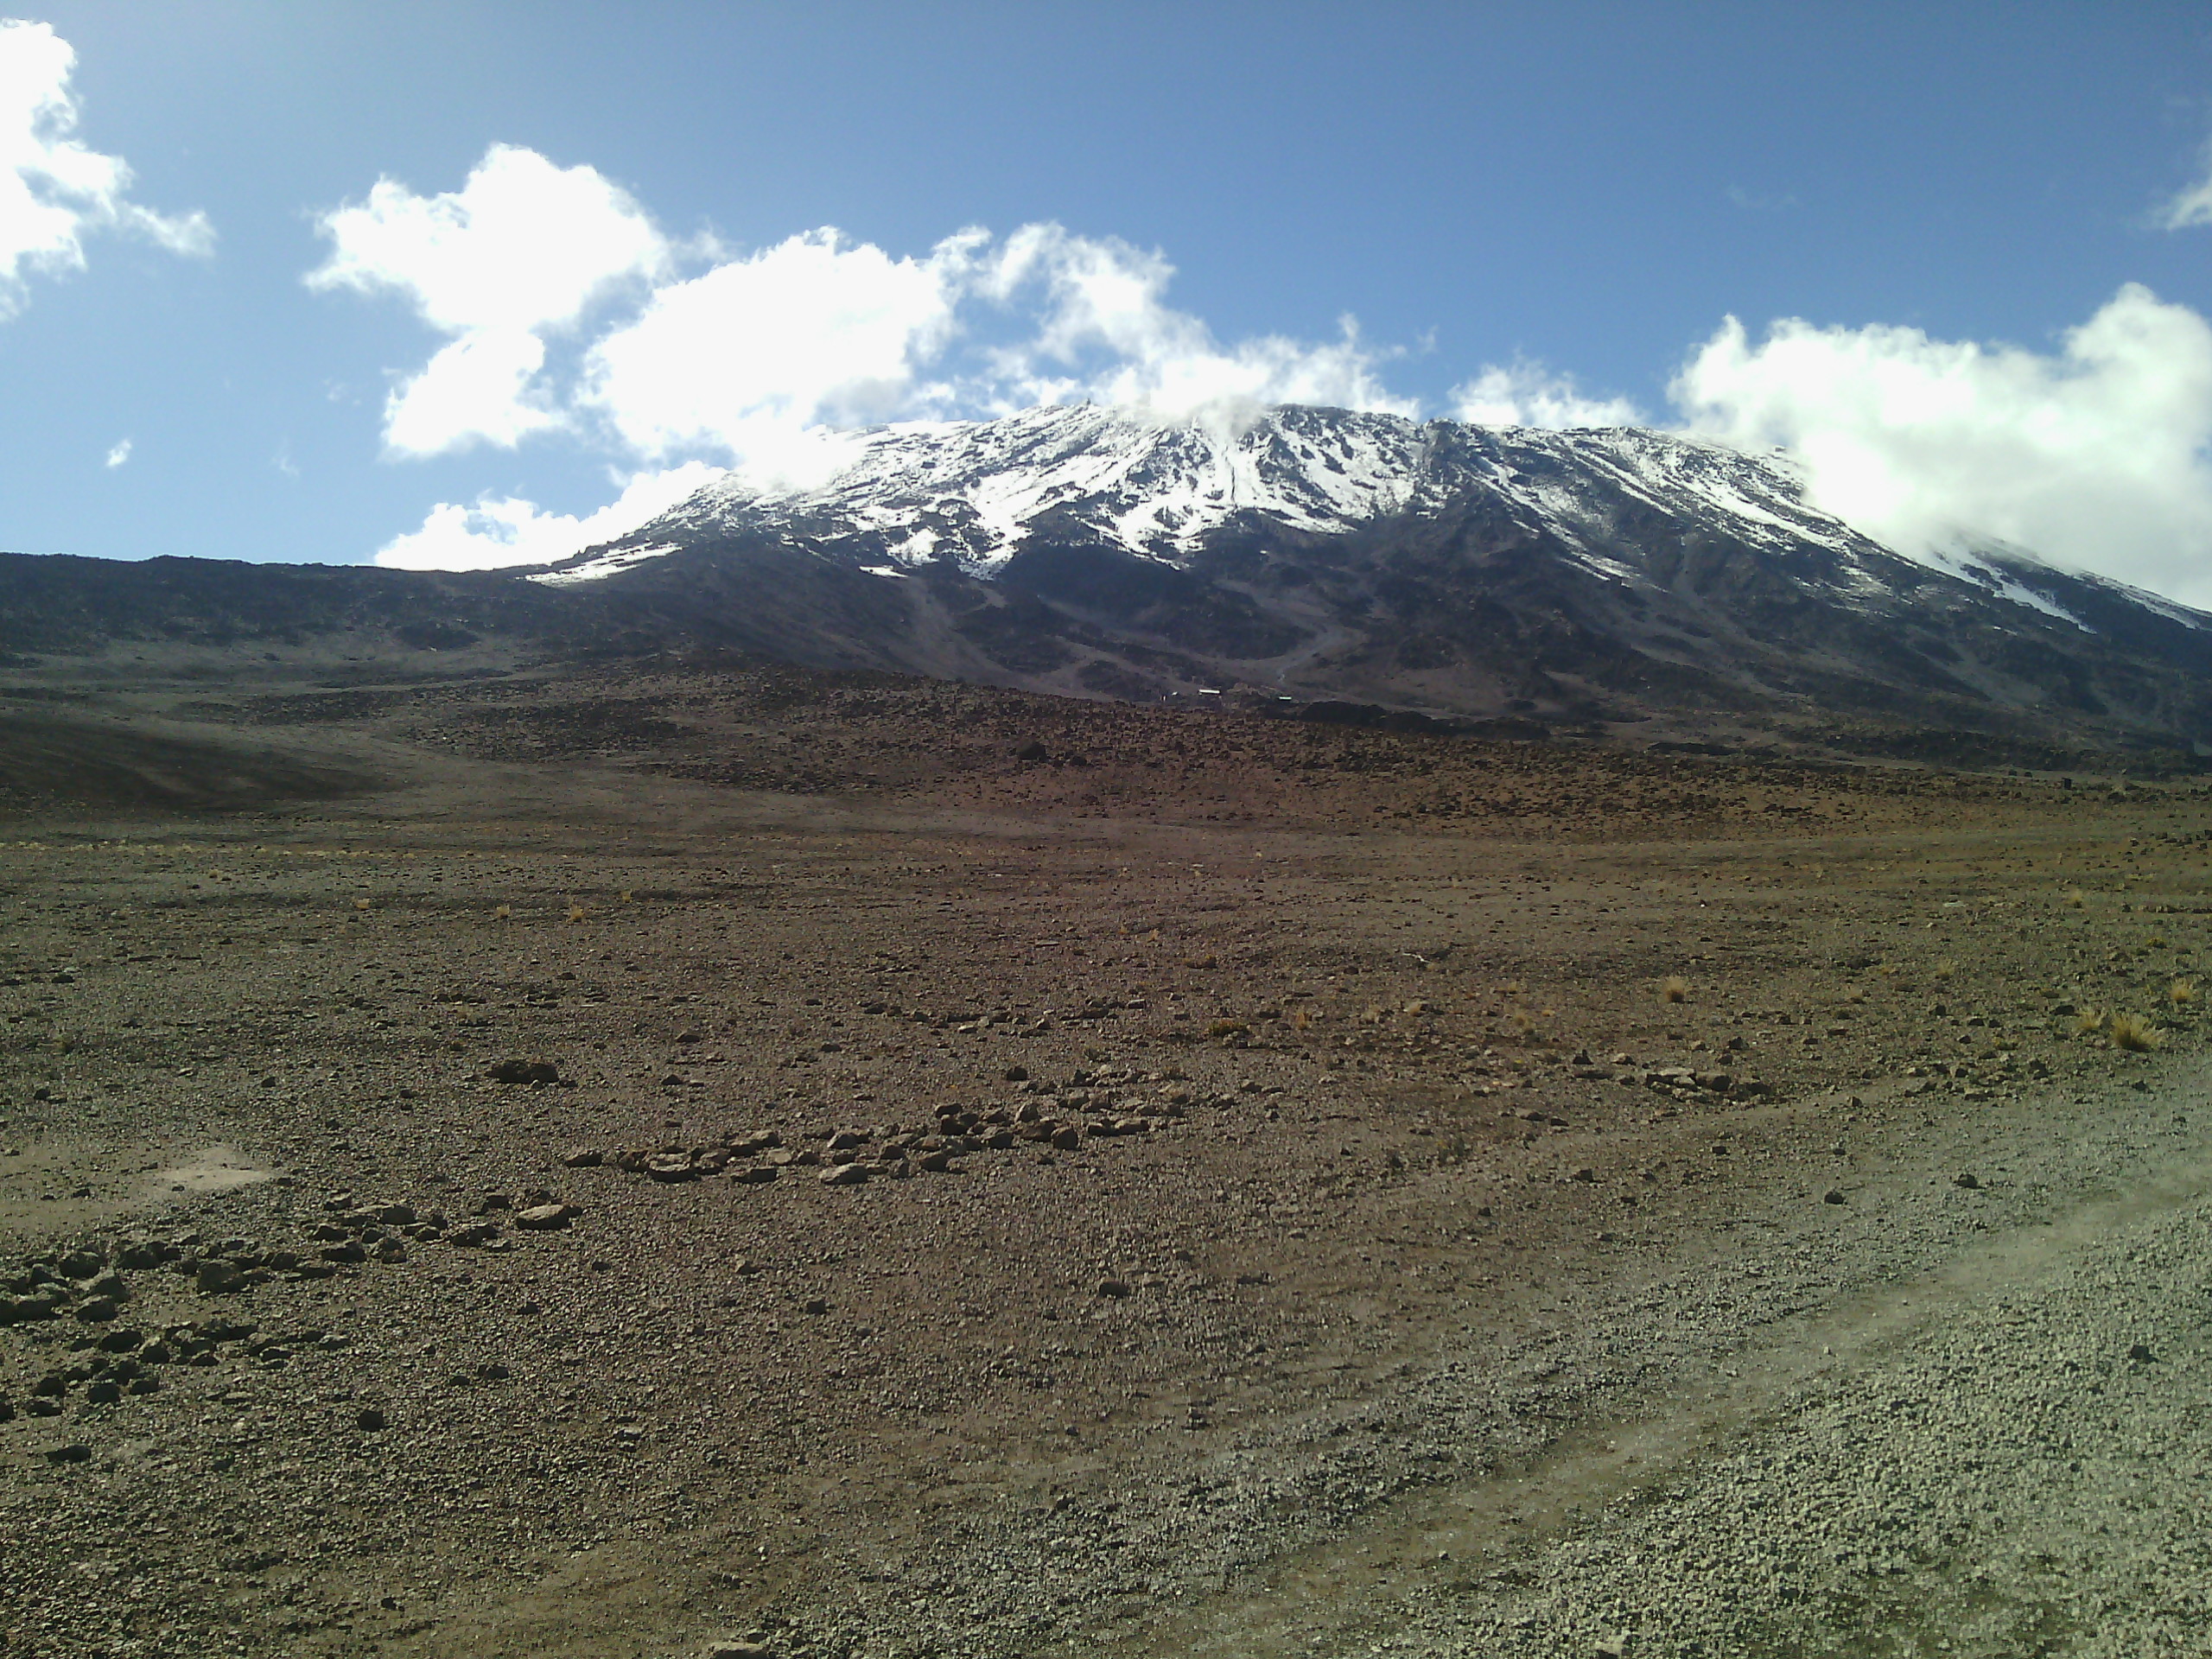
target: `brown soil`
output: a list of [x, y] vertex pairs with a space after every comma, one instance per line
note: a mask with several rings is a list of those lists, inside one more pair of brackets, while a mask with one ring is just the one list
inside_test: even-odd
[[[1999, 1127], [2152, 1078], [2199, 1046], [2191, 984], [2208, 939], [2202, 789], [1413, 736], [790, 671], [668, 669], [375, 690], [105, 690], [67, 717], [108, 735], [79, 752], [43, 702], [7, 715], [13, 815], [0, 833], [0, 1654], [664, 1654], [741, 1637], [773, 1653], [1178, 1651], [1242, 1607], [1286, 1650], [1320, 1630], [1348, 1542], [1439, 1484], [1528, 1467], [1664, 1382], [1630, 1357], [1490, 1443], [1431, 1452], [1407, 1414], [1421, 1389], [1694, 1270], [1754, 1211], [1808, 1236], [1854, 1224]], [[89, 1246], [124, 1281], [109, 1317], [63, 1258]], [[2091, 1011], [2150, 1015], [2156, 1052], [2120, 1050]], [[219, 751], [220, 787], [137, 785]], [[505, 1060], [550, 1063], [557, 1084], [492, 1081]], [[533, 1202], [575, 1206], [565, 1226], [519, 1227]]]

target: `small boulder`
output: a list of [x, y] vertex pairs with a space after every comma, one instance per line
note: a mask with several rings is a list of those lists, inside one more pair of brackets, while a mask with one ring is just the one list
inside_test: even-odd
[[557, 1068], [550, 1062], [511, 1058], [496, 1063], [485, 1074], [489, 1080], [508, 1085], [550, 1086], [560, 1082]]
[[199, 1265], [195, 1278], [195, 1286], [200, 1294], [212, 1295], [232, 1294], [245, 1287], [245, 1274], [235, 1262], [219, 1258], [203, 1260]]
[[531, 1230], [550, 1230], [566, 1229], [579, 1212], [573, 1205], [556, 1202], [535, 1205], [514, 1213], [513, 1221], [517, 1228]]

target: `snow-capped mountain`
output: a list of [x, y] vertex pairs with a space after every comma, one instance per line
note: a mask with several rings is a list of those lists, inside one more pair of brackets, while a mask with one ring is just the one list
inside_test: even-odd
[[[994, 422], [911, 423], [855, 435], [848, 463], [826, 483], [800, 489], [764, 489], [734, 475], [710, 486], [636, 533], [536, 579], [557, 585], [593, 579], [712, 534], [773, 533], [836, 543], [897, 568], [949, 559], [971, 575], [993, 575], [1033, 539], [1081, 538], [1161, 563], [1186, 564], [1216, 533], [1239, 524], [1342, 534], [1396, 516], [1435, 514], [1474, 491], [1491, 493], [1518, 508], [1531, 531], [1543, 529], [1577, 546], [1604, 540], [1604, 504], [1592, 484], [1670, 515], [1724, 520], [1749, 542], [1777, 549], [1805, 541], [1845, 551], [1877, 546], [1803, 503], [1802, 480], [1787, 462], [1649, 430], [1495, 429], [1300, 406], [1274, 409], [1237, 430], [1206, 423], [1165, 424], [1115, 408], [1045, 406]], [[1594, 569], [1624, 574], [1593, 552]]]
[[1144, 697], [1236, 689], [1300, 700], [1344, 699], [1453, 716], [1788, 728], [1864, 721], [2000, 732], [2097, 728], [2163, 741], [2212, 740], [2212, 618], [1993, 543], [1910, 559], [1811, 506], [1791, 461], [1652, 430], [1487, 428], [1315, 408], [1280, 407], [1239, 428], [1163, 424], [1121, 410], [1041, 408], [993, 422], [894, 426], [852, 435], [844, 467], [824, 483], [773, 489], [726, 477], [633, 534], [525, 579], [556, 591], [687, 608], [697, 631], [801, 661], [894, 668], [1084, 694]]
[[1813, 508], [1789, 461], [1639, 429], [1539, 431], [1286, 406], [1237, 427], [1166, 424], [1089, 406], [1040, 408], [993, 422], [894, 426], [847, 436], [841, 467], [823, 481], [772, 489], [726, 477], [632, 534], [544, 569], [444, 575], [196, 563], [0, 560], [0, 649], [22, 652], [124, 639], [250, 643], [342, 634], [346, 649], [378, 637], [427, 653], [509, 640], [522, 657], [734, 649], [818, 667], [890, 670], [1090, 696], [1154, 698], [1236, 692], [1281, 706], [1332, 703], [1639, 739], [1798, 741], [1940, 753], [1950, 733], [1981, 734], [1980, 754], [2083, 745], [2212, 750], [2212, 617], [1987, 543], [1914, 560]]

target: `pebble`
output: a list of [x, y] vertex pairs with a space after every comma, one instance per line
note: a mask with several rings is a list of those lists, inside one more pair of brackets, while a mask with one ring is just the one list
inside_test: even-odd
[[517, 1228], [533, 1230], [564, 1230], [579, 1212], [574, 1206], [563, 1203], [547, 1203], [517, 1211], [512, 1218]]
[[855, 1162], [822, 1168], [817, 1178], [823, 1185], [855, 1185], [864, 1183], [870, 1178], [870, 1168], [866, 1165]]

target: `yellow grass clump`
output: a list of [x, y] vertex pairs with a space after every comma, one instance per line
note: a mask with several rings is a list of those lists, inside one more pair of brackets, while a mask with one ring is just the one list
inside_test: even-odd
[[2102, 1009], [2085, 1008], [2076, 1017], [2074, 1033], [2077, 1036], [2089, 1035], [2103, 1029], [2107, 1016]]
[[495, 907], [493, 913], [494, 919], [504, 920], [511, 918], [512, 914], [512, 907], [505, 903]]
[[2198, 984], [2194, 979], [2177, 978], [2168, 986], [2167, 995], [2168, 1001], [2177, 1007], [2184, 1007], [2196, 1004], [2199, 996]]
[[588, 913], [587, 907], [582, 905], [572, 903], [569, 907], [567, 912], [567, 919], [572, 923], [580, 922], [585, 919]]
[[361, 898], [354, 900], [354, 908], [358, 911], [368, 911], [372, 906], [371, 902], [368, 899]]
[[1686, 978], [1677, 975], [1669, 975], [1660, 980], [1658, 989], [1662, 999], [1670, 1003], [1680, 1003], [1688, 1001], [1691, 988]]
[[1945, 959], [1936, 963], [1931, 970], [1931, 976], [1940, 980], [1951, 978], [1956, 971], [1955, 961]]
[[2136, 1052], [2147, 1052], [2160, 1046], [2163, 1036], [2147, 1017], [2127, 1014], [2113, 1014], [2107, 1021], [2110, 1039], [2114, 1047]]

